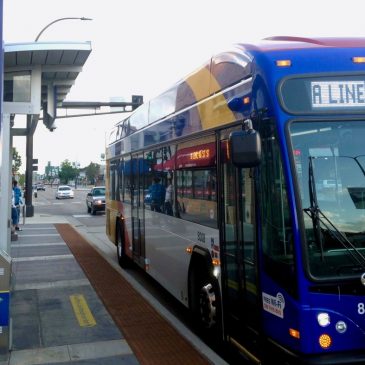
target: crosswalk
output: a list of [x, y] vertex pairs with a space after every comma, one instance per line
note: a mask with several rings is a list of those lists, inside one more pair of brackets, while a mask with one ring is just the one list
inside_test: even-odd
[[86, 204], [80, 201], [71, 201], [73, 202], [66, 201], [68, 202], [64, 201], [60, 202], [61, 201], [53, 202], [40, 202], [37, 201], [33, 202], [33, 205], [36, 206], [48, 206], [57, 205], [72, 204]]

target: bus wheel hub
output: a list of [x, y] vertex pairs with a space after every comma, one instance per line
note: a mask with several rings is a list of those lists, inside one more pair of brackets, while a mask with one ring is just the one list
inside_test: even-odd
[[216, 296], [213, 287], [211, 283], [209, 283], [201, 288], [200, 297], [200, 308], [201, 318], [204, 325], [208, 328], [210, 328], [215, 325], [216, 321]]

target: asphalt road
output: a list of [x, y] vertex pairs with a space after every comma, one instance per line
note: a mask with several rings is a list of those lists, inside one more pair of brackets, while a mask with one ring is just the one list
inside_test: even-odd
[[[56, 199], [55, 196], [56, 191], [56, 187], [51, 188], [48, 184], [45, 191], [37, 191], [37, 197], [35, 198], [33, 193], [33, 203], [36, 214], [40, 214], [63, 215], [69, 217], [74, 216], [85, 215], [85, 217], [90, 216], [87, 212], [86, 203], [86, 195], [89, 189], [75, 189], [75, 195], [73, 199]], [[103, 217], [96, 220], [92, 223], [100, 222], [99, 225], [105, 225], [105, 215], [98, 213]]]

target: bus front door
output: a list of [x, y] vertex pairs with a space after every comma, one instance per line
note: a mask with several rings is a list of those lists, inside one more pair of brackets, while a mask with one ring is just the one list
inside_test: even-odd
[[250, 352], [255, 353], [256, 347], [253, 340], [259, 327], [258, 296], [256, 261], [256, 233], [254, 182], [251, 169], [243, 169], [234, 167], [227, 158], [227, 140], [221, 140], [221, 182], [223, 197], [222, 255], [221, 256], [224, 273], [223, 278], [223, 288], [224, 316], [227, 337], [231, 343]]
[[133, 255], [134, 259], [139, 265], [143, 267], [144, 263], [145, 250], [144, 243], [145, 245], [144, 236], [144, 206], [143, 201], [144, 197], [143, 182], [143, 155], [132, 155], [132, 168], [133, 184], [134, 188], [132, 200], [132, 209], [131, 213], [132, 217], [132, 243]]

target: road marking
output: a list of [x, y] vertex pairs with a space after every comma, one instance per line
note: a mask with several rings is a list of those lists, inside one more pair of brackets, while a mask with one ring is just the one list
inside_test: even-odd
[[70, 295], [70, 300], [76, 317], [81, 327], [92, 327], [96, 325], [96, 322], [91, 312], [83, 295], [81, 294], [73, 294], [75, 295]]
[[91, 217], [91, 215], [89, 214], [77, 214], [73, 215], [73, 217], [78, 218], [82, 218]]
[[60, 236], [59, 233], [54, 233], [56, 234], [51, 233], [39, 234], [22, 234], [18, 233], [18, 236], [21, 237], [33, 237], [48, 236], [52, 236], [52, 237], [56, 236]]
[[[9, 364], [27, 365], [28, 364], [38, 364], [65, 363], [69, 364], [74, 361], [79, 363], [83, 360], [92, 360], [91, 362], [95, 363], [96, 359], [100, 359], [99, 363], [103, 363], [103, 358], [122, 355], [133, 356], [133, 353], [125, 339], [117, 339], [117, 340], [94, 342], [48, 347], [24, 350], [12, 350], [9, 356], [10, 358]], [[125, 363], [137, 363], [137, 361], [131, 361], [126, 358]]]
[[15, 283], [14, 290], [23, 290], [40, 289], [61, 288], [77, 287], [82, 286], [90, 285], [90, 282], [86, 279], [76, 279], [72, 280], [65, 280], [53, 282], [28, 283], [24, 284], [19, 284]]
[[20, 244], [16, 244], [12, 243], [11, 246], [12, 248], [25, 247], [34, 247], [51, 246], [64, 246], [67, 244], [64, 242], [57, 242], [55, 243], [38, 243]]
[[56, 228], [52, 227], [31, 227], [27, 226], [23, 228], [28, 231], [29, 230], [56, 230]]
[[65, 254], [63, 255], [58, 255], [42, 256], [24, 257], [12, 258], [12, 261], [15, 262], [35, 261], [44, 261], [62, 259], [69, 259], [75, 257], [71, 254]]

